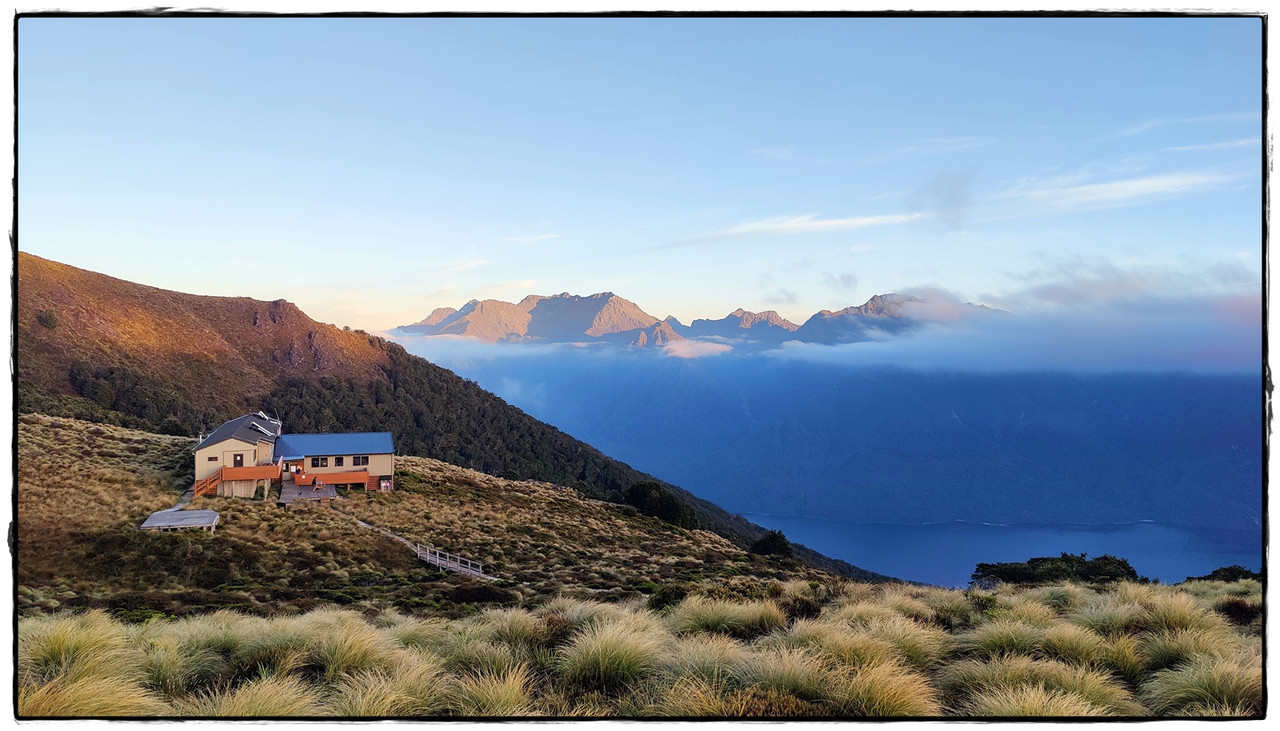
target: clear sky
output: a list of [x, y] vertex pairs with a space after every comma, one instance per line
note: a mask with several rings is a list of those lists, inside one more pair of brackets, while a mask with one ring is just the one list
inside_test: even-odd
[[23, 251], [130, 280], [192, 293], [290, 299], [319, 320], [378, 332], [477, 297], [515, 301], [527, 294], [617, 292], [657, 317], [720, 317], [735, 308], [774, 309], [795, 322], [887, 292], [943, 289], [959, 298], [1025, 312], [1171, 298], [1249, 302], [1261, 297], [1263, 182], [1261, 21], [1257, 18], [645, 19], [113, 19], [25, 18], [19, 22], [19, 246]]

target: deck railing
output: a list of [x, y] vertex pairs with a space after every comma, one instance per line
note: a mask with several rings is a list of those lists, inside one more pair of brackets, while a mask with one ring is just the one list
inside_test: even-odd
[[466, 558], [445, 552], [428, 545], [414, 544], [415, 550], [420, 559], [444, 569], [480, 578], [492, 579], [483, 572], [483, 564]]
[[196, 481], [193, 487], [193, 497], [197, 498], [210, 494], [216, 494], [218, 487], [221, 482], [222, 468], [220, 467], [204, 479]]

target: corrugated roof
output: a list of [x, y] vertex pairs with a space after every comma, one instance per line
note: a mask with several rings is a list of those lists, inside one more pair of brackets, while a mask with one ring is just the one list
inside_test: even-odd
[[260, 413], [242, 416], [222, 424], [196, 446], [196, 450], [231, 439], [237, 439], [252, 444], [261, 441], [273, 442], [277, 439], [276, 435], [281, 427], [281, 422], [264, 416]]
[[284, 434], [277, 438], [274, 452], [278, 457], [288, 460], [314, 456], [389, 454], [394, 452], [391, 432], [364, 432], [359, 433], [309, 434]]

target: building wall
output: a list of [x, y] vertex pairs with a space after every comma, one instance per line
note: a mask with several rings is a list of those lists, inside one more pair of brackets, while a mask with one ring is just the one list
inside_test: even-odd
[[[308, 456], [302, 463], [304, 472], [318, 474], [366, 470], [371, 476], [386, 475], [392, 475], [394, 471], [394, 456], [390, 454], [369, 454], [369, 464], [362, 466], [356, 466], [351, 463], [353, 455], [314, 455], [320, 457], [328, 457], [328, 467], [311, 467], [312, 456]], [[334, 466], [334, 458], [338, 456], [343, 457], [343, 466]]]
[[[208, 476], [223, 466], [234, 466], [234, 454], [243, 454], [244, 466], [251, 466], [255, 464], [255, 445], [233, 439], [229, 439], [206, 447], [195, 452], [195, 479], [199, 480]], [[215, 461], [210, 461], [209, 457], [215, 457]]]

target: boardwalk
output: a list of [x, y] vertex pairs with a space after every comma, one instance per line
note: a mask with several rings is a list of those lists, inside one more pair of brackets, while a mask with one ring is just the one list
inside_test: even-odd
[[483, 572], [483, 565], [460, 556], [447, 553], [426, 545], [415, 543], [384, 529], [371, 525], [353, 517], [352, 519], [360, 526], [367, 529], [376, 531], [397, 541], [414, 551], [419, 559], [445, 570], [462, 574], [489, 581], [499, 581], [499, 577], [488, 575]]
[[492, 581], [498, 578], [483, 574], [483, 565], [465, 558], [441, 551], [433, 547], [415, 543], [414, 548], [419, 559], [446, 570]]

